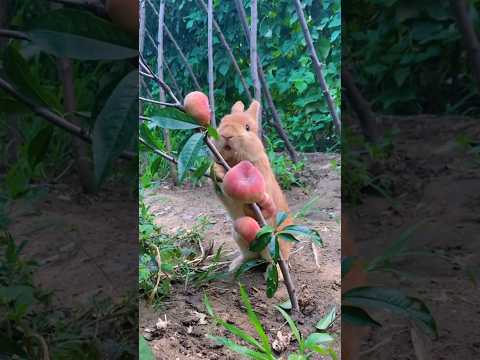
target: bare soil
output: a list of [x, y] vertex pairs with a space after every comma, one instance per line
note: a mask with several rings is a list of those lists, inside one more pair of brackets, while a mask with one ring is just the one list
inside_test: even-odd
[[[304, 336], [314, 331], [314, 326], [334, 305], [340, 313], [340, 175], [331, 165], [331, 159], [339, 159], [338, 155], [308, 154], [306, 162], [307, 166], [302, 176], [306, 186], [285, 192], [293, 214], [300, 209], [311, 199], [318, 196], [318, 200], [302, 222], [319, 231], [326, 246], [319, 250], [318, 268], [315, 262], [310, 242], [300, 242], [296, 247], [290, 261], [291, 271], [300, 294], [299, 298], [305, 318], [300, 328]], [[150, 341], [157, 359], [243, 359], [239, 355], [207, 338], [207, 334], [234, 338], [223, 329], [215, 326], [208, 317], [204, 321], [201, 314], [206, 313], [202, 300], [204, 292], [208, 295], [214, 311], [224, 319], [254, 335], [254, 330], [250, 325], [240, 300], [238, 282], [217, 280], [200, 289], [180, 284], [173, 287], [170, 298], [156, 310], [142, 302], [140, 306], [140, 335], [147, 328], [154, 328], [158, 319], [169, 321], [166, 330], [160, 332]], [[165, 184], [145, 194], [145, 201], [155, 217], [155, 222], [165, 231], [174, 232], [180, 228], [191, 228], [199, 216], [208, 216], [212, 224], [205, 237], [205, 247], [209, 240], [214, 240], [217, 247], [223, 244], [227, 252], [236, 250], [231, 231], [231, 224], [226, 212], [216, 197], [209, 182], [199, 188], [177, 188]], [[265, 283], [262, 270], [253, 270], [240, 279], [246, 286], [253, 305], [272, 343], [280, 332], [284, 336], [291, 332], [280, 314], [273, 306], [288, 299], [285, 287], [281, 286], [274, 298], [268, 299], [265, 294]], [[331, 333], [336, 337], [334, 348], [340, 354], [340, 319], [336, 320]], [[292, 340], [279, 356], [286, 360], [286, 354], [296, 349], [297, 344]]]
[[399, 133], [395, 137], [395, 156], [384, 165], [381, 173], [388, 174], [394, 182], [394, 198], [397, 203], [396, 209], [388, 200], [375, 194], [366, 195], [363, 204], [351, 211], [355, 234], [362, 254], [367, 258], [382, 254], [387, 246], [409, 227], [423, 220], [425, 224], [417, 229], [410, 241], [410, 251], [427, 251], [431, 256], [406, 257], [394, 265], [396, 269], [409, 275], [401, 279], [385, 273], [373, 273], [368, 276], [372, 284], [399, 287], [409, 294], [425, 301], [437, 322], [439, 338], [434, 340], [425, 335], [406, 320], [389, 314], [379, 313], [373, 315], [385, 325], [370, 331], [362, 349], [364, 360], [397, 359], [480, 359], [480, 292], [469, 274], [472, 268], [478, 283], [480, 256], [480, 168], [479, 158], [461, 151], [455, 144], [455, 139], [461, 135], [466, 135], [478, 141], [480, 137], [480, 124], [478, 119], [424, 116], [404, 118], [383, 118], [385, 128], [398, 127]]

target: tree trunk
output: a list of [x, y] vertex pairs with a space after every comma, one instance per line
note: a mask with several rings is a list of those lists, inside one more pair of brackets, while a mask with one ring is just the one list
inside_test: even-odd
[[319, 60], [315, 49], [311, 35], [309, 31], [301, 5], [300, 0], [293, 0], [296, 10], [304, 35], [310, 55], [314, 69], [325, 99], [327, 103], [329, 110], [333, 120], [334, 125], [339, 135], [341, 135], [341, 125], [337, 110], [332, 98], [327, 84], [323, 75], [322, 69], [322, 65]]
[[[251, 0], [251, 16], [250, 39], [250, 63], [252, 80], [254, 88], [254, 95], [256, 100], [261, 104], [261, 88], [259, 80], [258, 70], [258, 66], [260, 59], [258, 55], [257, 42], [257, 35], [258, 13], [257, 0]], [[262, 111], [259, 111], [257, 120], [258, 122], [258, 136], [262, 139], [263, 130], [262, 123]]]
[[473, 21], [469, 13], [468, 7], [469, 2], [465, 0], [451, 0], [451, 4], [453, 8], [455, 15], [457, 26], [462, 36], [464, 45], [468, 53], [474, 75], [476, 80], [479, 93], [480, 95], [480, 47], [478, 38], [474, 28]]
[[372, 111], [369, 103], [365, 99], [357, 87], [352, 76], [348, 70], [345, 63], [343, 64], [341, 73], [342, 77], [342, 84], [345, 89], [345, 92], [354, 111], [358, 117], [362, 131], [367, 141], [374, 143], [377, 143], [378, 139], [378, 131], [375, 116]]
[[[73, 144], [76, 167], [79, 180], [84, 192], [91, 193], [95, 191], [95, 185], [93, 167], [93, 163], [90, 154], [90, 150], [88, 144], [83, 141], [76, 136], [72, 136], [72, 140]], [[81, 120], [77, 119], [74, 114], [76, 110], [76, 100], [73, 67], [72, 60], [65, 58], [60, 58], [58, 61], [58, 66], [63, 85], [64, 102], [65, 118], [80, 127], [82, 127]]]
[[216, 128], [215, 110], [214, 87], [213, 52], [213, 0], [208, 0], [207, 19], [207, 32], [208, 38], [207, 42], [208, 52], [208, 76], [209, 94], [209, 98], [211, 114], [211, 125]]
[[[164, 78], [164, 30], [163, 26], [164, 22], [165, 6], [164, 0], [161, 0], [160, 2], [158, 26], [158, 37], [157, 60], [157, 68], [158, 76], [163, 82]], [[170, 139], [169, 129], [162, 129], [166, 149], [169, 154], [173, 153]], [[175, 164], [170, 163], [170, 172], [172, 180], [175, 185], [177, 176]], [[159, 86], [160, 101], [165, 102], [166, 100], [165, 92], [163, 88]]]
[[[294, 163], [298, 163], [298, 156], [295, 150], [281, 124], [280, 117], [276, 108], [273, 101], [263, 70], [261, 63], [259, 61], [258, 66], [258, 72], [262, 88], [263, 88], [265, 97], [270, 108], [273, 118], [272, 125], [275, 129], [282, 140], [284, 141], [286, 149], [290, 157]], [[245, 10], [241, 1], [242, 0], [235, 0], [235, 3], [240, 22], [244, 31], [244, 33], [248, 46], [250, 41], [249, 36], [249, 32]]]

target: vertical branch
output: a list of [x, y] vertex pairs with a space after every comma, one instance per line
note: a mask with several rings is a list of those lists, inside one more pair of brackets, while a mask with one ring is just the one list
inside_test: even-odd
[[[250, 61], [251, 73], [254, 89], [255, 99], [261, 103], [261, 89], [258, 74], [258, 65], [260, 61], [258, 56], [257, 41], [257, 25], [258, 21], [257, 0], [251, 0], [251, 16], [250, 39]], [[262, 138], [263, 128], [262, 123], [261, 110], [258, 115], [258, 134], [260, 138]]]
[[207, 31], [208, 35], [208, 76], [209, 94], [209, 98], [211, 113], [211, 123], [213, 127], [216, 127], [215, 111], [214, 90], [214, 82], [213, 59], [213, 0], [208, 0], [207, 19], [208, 27]]
[[139, 50], [141, 55], [143, 55], [144, 46], [145, 30], [146, 26], [145, 23], [146, 8], [145, 10], [145, 0], [140, 0], [140, 9], [139, 18], [140, 23], [139, 36]]
[[[63, 82], [64, 108], [66, 115], [65, 117], [73, 123], [81, 127], [80, 121], [73, 116], [76, 110], [76, 99], [74, 81], [72, 61], [66, 58], [60, 58], [58, 62], [59, 75]], [[79, 180], [84, 191], [89, 192], [94, 192], [94, 178], [92, 162], [89, 153], [89, 148], [85, 142], [73, 135], [72, 139], [76, 166]]]
[[327, 103], [328, 107], [338, 134], [341, 135], [341, 125], [337, 110], [330, 93], [322, 71], [322, 65], [319, 60], [311, 37], [301, 5], [300, 0], [293, 0], [298, 17], [301, 25], [310, 55], [314, 69], [325, 99]]
[[[164, 30], [163, 23], [164, 25], [165, 5], [165, 0], [160, 0], [159, 14], [158, 19], [158, 37], [157, 60], [157, 73], [160, 80], [164, 82]], [[172, 153], [172, 146], [171, 144], [169, 130], [164, 127], [162, 130], [166, 148], [168, 153]], [[174, 163], [170, 163], [170, 173], [172, 177], [173, 182], [176, 183], [176, 168]], [[164, 89], [159, 85], [159, 94], [161, 102], [165, 102], [166, 98]]]
[[[183, 63], [190, 75], [192, 79], [197, 90], [201, 90], [201, 88], [197, 79], [190, 64], [189, 64], [188, 60], [170, 31], [164, 21], [164, 30], [167, 36], [174, 46], [178, 53]], [[150, 6], [157, 16], [159, 16], [159, 15], [158, 11], [150, 0], [146, 0]]]
[[378, 131], [375, 117], [370, 107], [370, 105], [365, 99], [357, 87], [351, 74], [348, 70], [345, 63], [344, 63], [341, 70], [342, 80], [342, 84], [345, 88], [345, 92], [349, 100], [354, 111], [358, 117], [362, 131], [367, 141], [375, 143], [378, 141]]
[[[253, 99], [247, 83], [233, 54], [233, 52], [226, 39], [219, 25], [212, 15], [213, 26], [217, 33], [219, 37], [222, 44], [227, 52], [228, 56], [229, 56], [234, 68], [237, 73], [244, 88], [246, 94], [250, 103]], [[207, 6], [203, 0], [197, 0], [206, 13], [208, 13]]]
[[479, 92], [480, 94], [480, 47], [478, 38], [473, 25], [473, 21], [469, 13], [468, 6], [469, 2], [465, 0], [451, 0], [451, 4], [454, 10], [457, 26], [462, 36], [463, 42], [469, 56], [472, 68], [477, 84]]
[[[280, 117], [276, 108], [274, 104], [272, 96], [269, 89], [261, 63], [258, 63], [258, 72], [262, 88], [269, 107], [271, 111], [273, 119], [272, 125], [275, 129], [280, 137], [284, 142], [288, 153], [293, 162], [298, 162], [298, 156], [295, 150], [281, 124]], [[240, 22], [242, 26], [247, 43], [248, 45], [250, 41], [249, 36], [249, 32], [245, 10], [241, 1], [242, 0], [234, 0]]]

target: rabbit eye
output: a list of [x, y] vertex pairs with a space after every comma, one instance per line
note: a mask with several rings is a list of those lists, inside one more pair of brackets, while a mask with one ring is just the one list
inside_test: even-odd
[[250, 131], [250, 127], [247, 123], [246, 125], [246, 130], [249, 131]]

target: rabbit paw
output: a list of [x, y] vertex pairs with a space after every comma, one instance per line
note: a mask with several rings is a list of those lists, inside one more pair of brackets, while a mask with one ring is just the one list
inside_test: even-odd
[[243, 255], [239, 255], [239, 256], [232, 260], [232, 261], [229, 267], [229, 272], [231, 273], [237, 271], [238, 269], [242, 264], [245, 260], [245, 258]]

